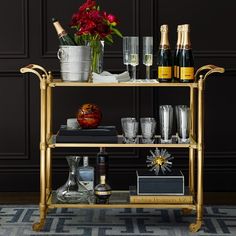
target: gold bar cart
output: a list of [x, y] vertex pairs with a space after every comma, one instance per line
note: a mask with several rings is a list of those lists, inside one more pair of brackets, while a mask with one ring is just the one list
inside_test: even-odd
[[[32, 225], [34, 231], [39, 231], [43, 228], [45, 221], [48, 208], [177, 208], [182, 209], [183, 214], [187, 214], [194, 210], [196, 211], [196, 221], [190, 224], [189, 229], [192, 232], [197, 232], [201, 227], [203, 219], [203, 172], [204, 150], [203, 132], [204, 124], [203, 120], [204, 104], [204, 85], [207, 77], [212, 73], [224, 73], [224, 68], [219, 67], [212, 65], [207, 65], [200, 68], [195, 75], [195, 83], [189, 83], [131, 83], [127, 82], [123, 83], [97, 83], [66, 82], [54, 79], [51, 72], [47, 72], [44, 68], [38, 65], [31, 64], [21, 69], [21, 73], [33, 73], [39, 78], [40, 84], [40, 112], [41, 116], [40, 121], [40, 202], [39, 206], [40, 212], [40, 221]], [[72, 87], [86, 87], [185, 87], [189, 88], [190, 96], [191, 125], [190, 132], [190, 144], [146, 144], [96, 143], [55, 143], [55, 135], [52, 134], [52, 89], [58, 87]], [[61, 147], [92, 147], [117, 147], [121, 148], [123, 147], [142, 148], [146, 147], [185, 148], [189, 148], [189, 194], [194, 197], [191, 203], [174, 203], [145, 204], [129, 203], [129, 201], [124, 201], [105, 204], [63, 204], [55, 201], [55, 195], [51, 185], [51, 173], [52, 169], [51, 158], [51, 149]], [[127, 198], [129, 192], [120, 190], [119, 194], [123, 194]], [[195, 118], [196, 109], [197, 111], [197, 122]], [[195, 162], [197, 162], [197, 168], [195, 168]], [[195, 128], [197, 125], [197, 136]], [[195, 171], [197, 178], [195, 181]], [[195, 182], [198, 185], [195, 187]]]

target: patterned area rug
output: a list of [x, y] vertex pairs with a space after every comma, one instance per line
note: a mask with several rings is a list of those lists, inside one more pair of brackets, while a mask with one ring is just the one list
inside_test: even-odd
[[195, 218], [195, 213], [184, 217], [179, 210], [141, 209], [80, 209], [57, 209], [53, 210], [48, 214], [44, 230], [40, 232], [36, 232], [32, 231], [32, 224], [39, 219], [38, 206], [22, 206], [2, 205], [0, 208], [0, 236], [40, 235], [55, 236], [59, 235], [78, 236], [82, 235], [85, 236], [154, 236], [188, 236], [192, 235], [203, 236], [220, 236], [224, 235], [231, 236], [236, 236], [236, 206], [217, 206], [205, 207], [204, 212], [204, 224], [199, 232], [195, 234], [189, 233], [188, 228], [190, 222], [194, 222]]

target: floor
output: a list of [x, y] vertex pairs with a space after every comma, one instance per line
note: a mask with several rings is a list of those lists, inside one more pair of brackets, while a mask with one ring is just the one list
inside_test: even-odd
[[221, 236], [225, 235], [232, 236], [236, 236], [236, 206], [207, 206], [204, 210], [204, 224], [201, 230], [195, 234], [189, 233], [188, 229], [189, 223], [194, 222], [195, 218], [195, 213], [184, 217], [179, 210], [141, 209], [96, 209], [92, 210], [84, 209], [58, 209], [52, 210], [49, 214], [43, 231], [37, 233], [32, 231], [32, 224], [39, 219], [38, 205], [0, 205], [0, 236], [43, 235], [51, 236], [64, 235], [73, 236], [77, 235], [92, 236], [155, 236], [188, 236], [192, 235], [203, 236]]

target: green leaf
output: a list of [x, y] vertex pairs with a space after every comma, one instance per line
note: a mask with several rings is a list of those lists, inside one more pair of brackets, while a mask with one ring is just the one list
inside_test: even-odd
[[124, 36], [122, 34], [118, 29], [114, 28], [112, 29], [115, 34], [122, 38]]
[[112, 37], [113, 36], [110, 35], [106, 36], [105, 40], [106, 38], [108, 40], [108, 42], [113, 43], [114, 42]]
[[105, 43], [109, 45], [112, 45], [113, 41], [112, 39], [112, 41], [106, 37], [107, 38], [104, 38]]

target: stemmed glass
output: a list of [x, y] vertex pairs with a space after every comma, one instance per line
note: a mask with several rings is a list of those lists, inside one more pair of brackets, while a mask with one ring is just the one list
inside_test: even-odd
[[123, 37], [123, 64], [127, 66], [126, 67], [127, 72], [129, 72], [129, 63], [130, 47], [130, 37]]
[[132, 81], [135, 82], [136, 80], [136, 66], [139, 65], [139, 37], [133, 36], [131, 37], [130, 38], [130, 63], [129, 63], [132, 67]]
[[153, 64], [153, 37], [147, 36], [148, 37], [143, 37], [143, 63], [146, 67], [146, 79], [150, 79], [150, 66], [154, 65]]

